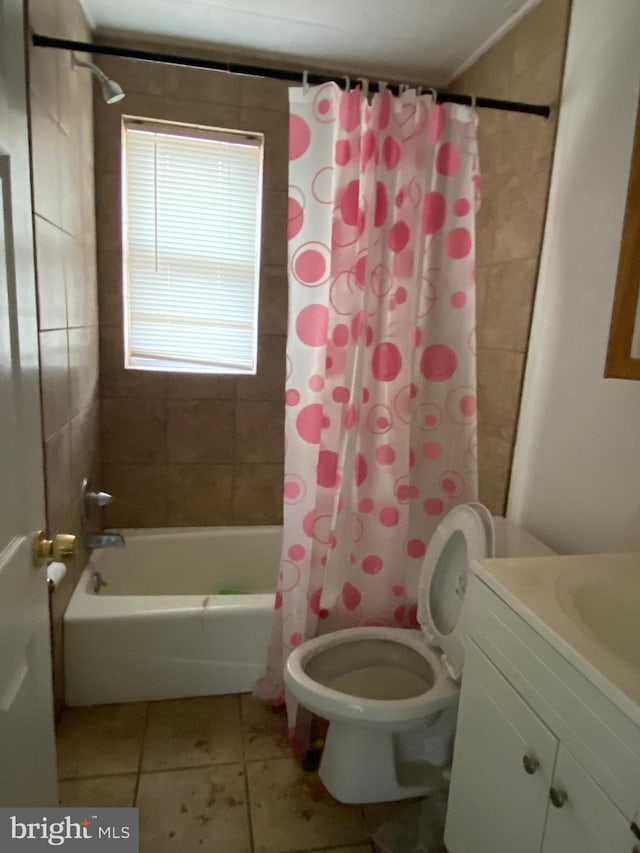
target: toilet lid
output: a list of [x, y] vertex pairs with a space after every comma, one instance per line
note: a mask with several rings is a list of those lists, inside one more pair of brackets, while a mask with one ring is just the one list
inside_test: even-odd
[[486, 525], [486, 519], [470, 506], [460, 505], [451, 510], [438, 526], [429, 544], [421, 572], [418, 590], [418, 620], [430, 645], [440, 647], [443, 652], [443, 661], [451, 677], [459, 679], [462, 673], [464, 658], [464, 647], [462, 627], [460, 618], [467, 585], [469, 566], [472, 561], [489, 557], [493, 549], [491, 532]]

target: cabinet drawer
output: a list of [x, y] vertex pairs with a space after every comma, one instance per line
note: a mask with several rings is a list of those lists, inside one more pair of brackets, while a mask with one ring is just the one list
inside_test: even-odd
[[608, 698], [595, 687], [478, 578], [474, 576], [468, 598], [469, 633], [471, 637], [524, 699], [572, 754], [630, 822], [636, 820], [640, 806], [640, 739], [638, 729]]

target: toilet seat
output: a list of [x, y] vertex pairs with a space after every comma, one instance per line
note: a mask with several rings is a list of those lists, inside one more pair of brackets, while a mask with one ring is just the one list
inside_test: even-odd
[[442, 662], [450, 676], [455, 680], [460, 680], [464, 661], [464, 636], [466, 632], [463, 605], [471, 562], [492, 556], [494, 547], [493, 521], [488, 511], [481, 513], [472, 505], [459, 505], [450, 511], [437, 527], [427, 549], [418, 585], [418, 608], [417, 617], [428, 644], [442, 650]]
[[[360, 721], [370, 725], [389, 725], [397, 729], [405, 725], [414, 725], [427, 716], [453, 704], [457, 701], [459, 688], [444, 672], [440, 660], [440, 652], [426, 645], [421, 631], [398, 628], [373, 627], [361, 627], [340, 630], [306, 641], [289, 656], [285, 671], [285, 682], [302, 704], [329, 720]], [[366, 698], [341, 691], [322, 684], [307, 674], [307, 666], [314, 657], [333, 648], [337, 655], [344, 654], [346, 644], [360, 641], [390, 642], [418, 653], [429, 666], [432, 679], [432, 685], [425, 684], [424, 691], [409, 698], [391, 699]], [[376, 659], [372, 642], [372, 662]]]

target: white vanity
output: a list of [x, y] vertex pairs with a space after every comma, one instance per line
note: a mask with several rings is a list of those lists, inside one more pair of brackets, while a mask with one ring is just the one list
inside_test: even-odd
[[640, 853], [640, 554], [605, 555], [488, 560], [476, 563], [465, 603], [469, 627], [445, 835], [449, 853]]

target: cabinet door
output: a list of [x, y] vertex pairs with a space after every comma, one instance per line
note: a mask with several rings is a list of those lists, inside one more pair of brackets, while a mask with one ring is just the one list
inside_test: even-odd
[[555, 788], [566, 794], [566, 801], [559, 807], [550, 806], [543, 844], [543, 853], [632, 853], [638, 843], [631, 831], [629, 822], [616, 808], [586, 772], [564, 748], [560, 747], [553, 783]]
[[[445, 832], [445, 842], [450, 853], [540, 853], [549, 799], [549, 793], [558, 741], [472, 641], [468, 641], [466, 653]], [[536, 770], [530, 763], [528, 773], [522, 761], [527, 754], [539, 762]]]

